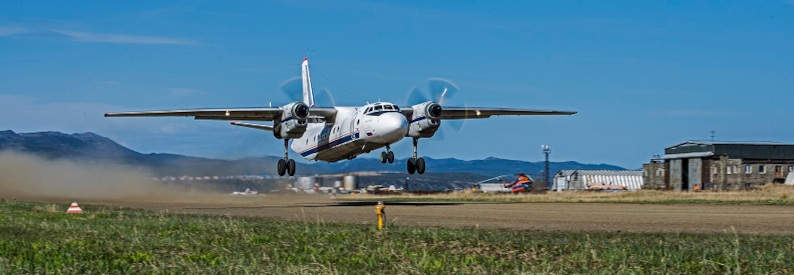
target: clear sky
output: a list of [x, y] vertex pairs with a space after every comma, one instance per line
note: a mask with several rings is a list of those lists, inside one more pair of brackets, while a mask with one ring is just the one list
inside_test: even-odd
[[[666, 147], [690, 139], [709, 139], [713, 129], [717, 140], [744, 141], [773, 141], [794, 143], [791, 109], [794, 104], [794, 0], [767, 1], [407, 1], [381, 2], [333, 1], [168, 2], [164, 1], [0, 1], [0, 128], [23, 132], [39, 131], [96, 132], [142, 153], [162, 152], [231, 159], [246, 156], [279, 155], [283, 147], [270, 133], [228, 125], [225, 121], [196, 121], [186, 118], [103, 118], [103, 112], [138, 110], [283, 105], [290, 100], [278, 90], [283, 81], [299, 75], [301, 59], [310, 58], [315, 89], [329, 88], [337, 105], [356, 105], [382, 100], [404, 105], [409, 90], [416, 85], [426, 90], [427, 77], [452, 79], [461, 89], [448, 105], [574, 110], [580, 113], [569, 117], [496, 117], [485, 120], [468, 120], [459, 133], [446, 129], [444, 141], [420, 140], [419, 154], [436, 158], [482, 159], [490, 156], [533, 161], [542, 160], [541, 143], [552, 146], [551, 160], [614, 164], [635, 169]], [[410, 156], [409, 138], [394, 146], [398, 159]]]

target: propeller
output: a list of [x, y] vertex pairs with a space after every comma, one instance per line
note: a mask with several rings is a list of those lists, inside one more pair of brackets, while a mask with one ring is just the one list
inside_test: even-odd
[[[409, 105], [414, 105], [429, 101], [432, 101], [437, 103], [443, 107], [459, 90], [457, 86], [449, 80], [442, 78], [433, 77], [428, 79], [429, 96], [418, 87], [414, 87], [409, 93], [408, 100], [407, 99]], [[456, 119], [454, 120], [445, 120], [442, 124], [450, 126], [453, 130], [458, 131], [462, 129], [465, 120], [460, 120]], [[443, 130], [439, 129], [434, 136], [437, 136], [439, 140], [443, 140], [444, 137]]]
[[[293, 101], [303, 102], [303, 92], [302, 81], [301, 77], [295, 77], [287, 80], [282, 83], [280, 89], [287, 97]], [[333, 96], [328, 88], [324, 88], [320, 90], [314, 90], [315, 104], [316, 106], [320, 106], [329, 107], [335, 106], [335, 102]]]

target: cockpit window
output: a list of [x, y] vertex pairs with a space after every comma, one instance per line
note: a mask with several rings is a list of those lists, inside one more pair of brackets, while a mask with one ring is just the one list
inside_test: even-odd
[[364, 113], [368, 115], [374, 115], [379, 113], [388, 112], [399, 112], [400, 110], [398, 106], [391, 104], [387, 104], [379, 103], [365, 109]]

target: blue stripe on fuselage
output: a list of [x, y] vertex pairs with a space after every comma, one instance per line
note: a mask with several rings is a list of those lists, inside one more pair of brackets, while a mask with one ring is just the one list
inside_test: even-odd
[[336, 139], [330, 142], [322, 144], [318, 144], [318, 146], [308, 150], [301, 153], [300, 152], [301, 156], [305, 157], [312, 154], [318, 153], [323, 151], [337, 146], [341, 144], [345, 143], [354, 139], [359, 139], [359, 133], [355, 131], [355, 133], [349, 134]]
[[410, 123], [414, 123], [425, 119], [428, 117], [425, 116], [420, 116], [422, 117], [418, 117], [412, 120]]

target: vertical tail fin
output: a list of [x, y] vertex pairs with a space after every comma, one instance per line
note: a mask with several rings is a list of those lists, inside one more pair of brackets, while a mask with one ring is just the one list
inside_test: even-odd
[[309, 69], [308, 60], [307, 58], [304, 58], [302, 65], [302, 72], [303, 102], [310, 107], [314, 107], [315, 105]]

